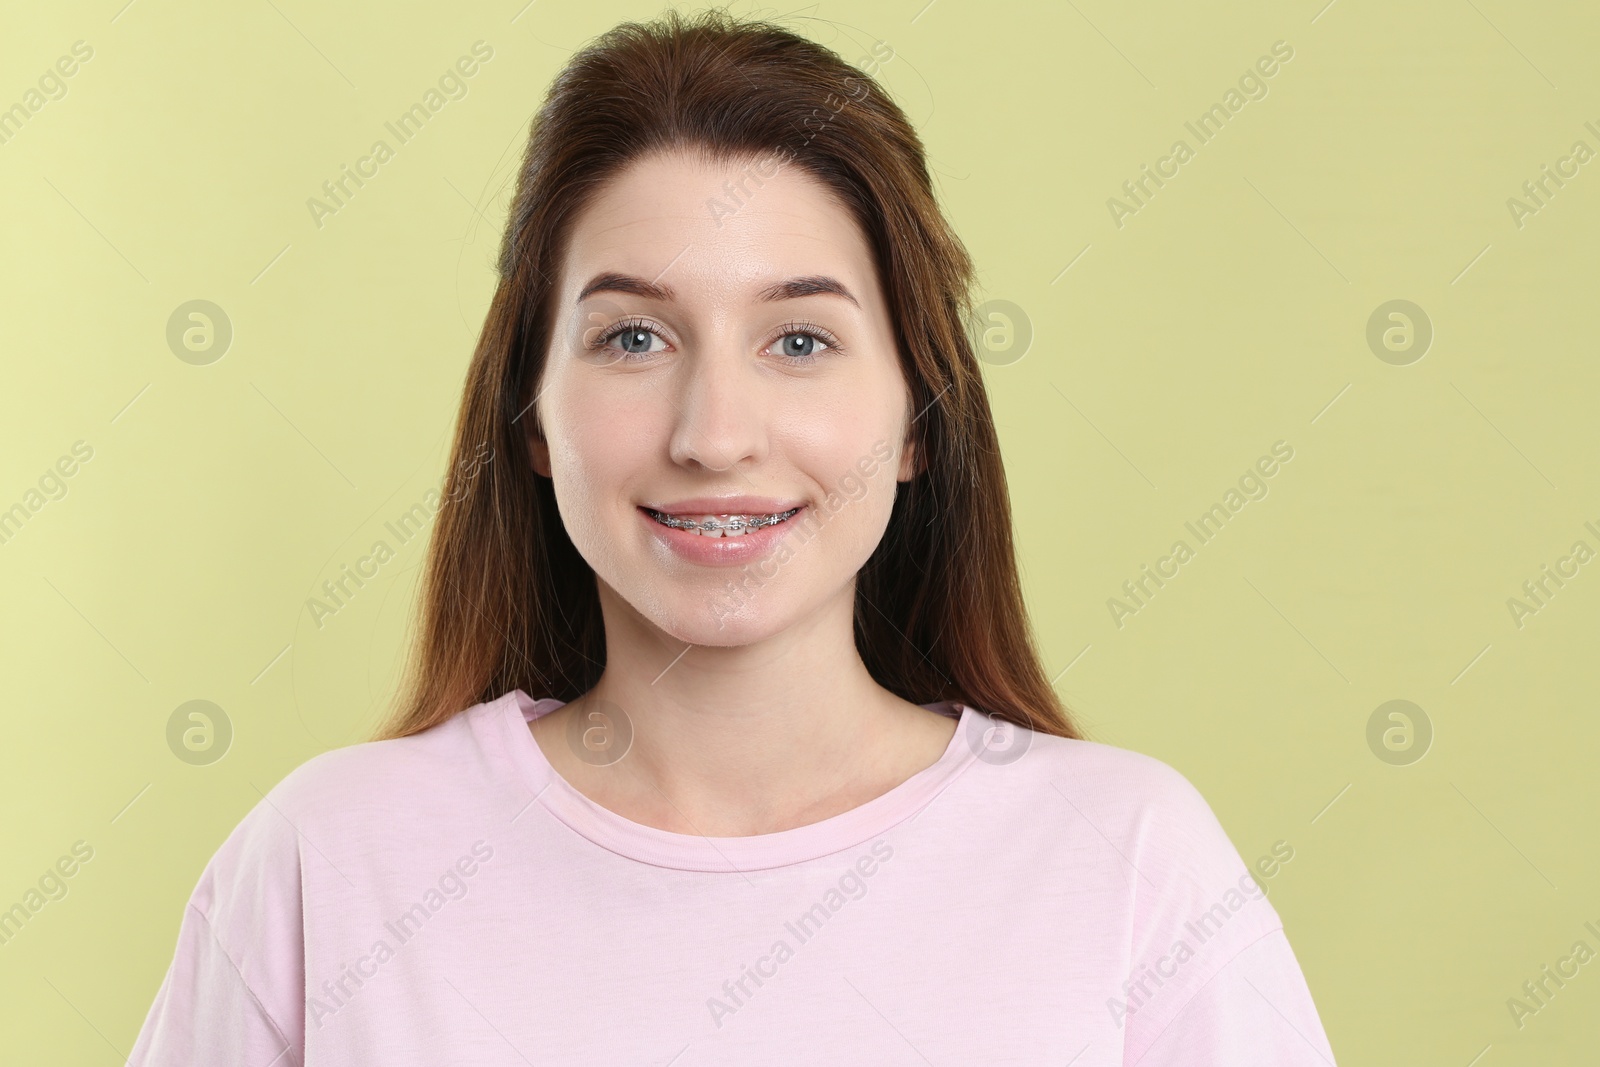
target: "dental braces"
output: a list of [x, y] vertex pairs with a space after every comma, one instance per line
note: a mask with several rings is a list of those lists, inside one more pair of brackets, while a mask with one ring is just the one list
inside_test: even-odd
[[709, 519], [702, 523], [687, 519], [681, 519], [658, 512], [652, 512], [658, 521], [673, 528], [684, 529], [695, 529], [703, 531], [757, 529], [782, 522], [797, 513], [799, 509], [795, 508], [785, 512], [747, 520], [739, 516], [732, 517], [728, 523], [722, 523], [714, 518]]

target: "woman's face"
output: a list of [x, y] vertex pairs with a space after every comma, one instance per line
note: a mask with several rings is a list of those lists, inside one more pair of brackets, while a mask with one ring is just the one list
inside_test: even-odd
[[[913, 412], [896, 351], [893, 327], [866, 239], [845, 209], [795, 163], [777, 158], [713, 166], [684, 151], [646, 156], [617, 176], [575, 222], [556, 286], [553, 332], [528, 436], [533, 467], [552, 481], [565, 529], [598, 578], [603, 602], [620, 600], [672, 637], [695, 645], [742, 645], [779, 633], [828, 606], [853, 605], [854, 577], [882, 538], [898, 485], [917, 469], [906, 440]], [[709, 536], [686, 527], [715, 521]]]

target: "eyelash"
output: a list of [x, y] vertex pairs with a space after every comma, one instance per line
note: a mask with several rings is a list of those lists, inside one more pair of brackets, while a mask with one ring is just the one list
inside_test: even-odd
[[[797, 334], [811, 337], [825, 344], [830, 352], [842, 353], [842, 348], [831, 333], [812, 323], [804, 321], [794, 321], [780, 327], [774, 340], [779, 341], [788, 336]], [[592, 350], [598, 350], [609, 346], [610, 342], [623, 333], [632, 330], [640, 330], [661, 336], [646, 320], [630, 319], [617, 324], [589, 343], [587, 347]], [[820, 358], [818, 352], [805, 356], [785, 356], [779, 357], [785, 362], [796, 365], [808, 364]], [[634, 362], [655, 353], [624, 353], [621, 362]]]

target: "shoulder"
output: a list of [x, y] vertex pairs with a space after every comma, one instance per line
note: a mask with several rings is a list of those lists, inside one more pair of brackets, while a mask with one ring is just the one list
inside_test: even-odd
[[[1154, 756], [1103, 742], [1066, 738], [1013, 727], [1009, 750], [979, 749], [972, 769], [992, 801], [1011, 809], [1016, 823], [1032, 827], [1031, 833], [1052, 836], [1106, 854], [1132, 898], [1144, 909], [1175, 903], [1203, 907], [1211, 899], [1263, 896], [1233, 841], [1206, 798], [1182, 771]], [[1263, 907], [1257, 910], [1266, 922], [1276, 921]], [[1061, 819], [1042, 817], [1054, 811]]]
[[[1013, 823], [1044, 840], [1046, 847], [1065, 848], [1076, 884], [1097, 884], [1118, 903], [1109, 912], [1125, 945], [1115, 985], [1129, 978], [1109, 1004], [1114, 1019], [1140, 1018], [1136, 1044], [1145, 1044], [1186, 1000], [1248, 948], [1284, 928], [1261, 879], [1247, 864], [1205, 797], [1183, 772], [1156, 757], [1105, 743], [1020, 731], [1017, 744], [1027, 746], [1010, 764], [985, 766], [978, 772], [989, 779], [994, 796], [1013, 806]], [[1065, 822], [1038, 817], [1052, 805], [1068, 812]], [[1276, 861], [1293, 857], [1292, 846], [1284, 855], [1274, 846]], [[1269, 878], [1276, 869], [1270, 866], [1260, 874]]]
[[496, 702], [476, 705], [425, 731], [405, 737], [360, 742], [322, 752], [296, 766], [262, 797], [263, 803], [295, 820], [322, 821], [339, 812], [388, 811], [427, 804], [437, 796], [432, 786], [442, 787], [484, 776], [473, 765], [482, 762], [486, 748], [497, 749], [498, 738], [484, 734], [495, 725]]
[[1054, 794], [1073, 807], [1110, 817], [1144, 831], [1176, 834], [1213, 825], [1217, 820], [1209, 804], [1187, 776], [1161, 759], [1133, 750], [1102, 742], [1049, 735], [1004, 723], [987, 746], [980, 733], [990, 721], [979, 717], [968, 734], [979, 764], [986, 765], [985, 773], [1009, 780], [1009, 789], [1027, 794]]
[[387, 837], [417, 830], [419, 821], [462, 805], [460, 794], [491, 777], [480, 764], [495, 751], [484, 731], [493, 729], [498, 701], [475, 706], [430, 729], [408, 737], [362, 742], [322, 752], [297, 765], [256, 801], [212, 855], [190, 900], [203, 916], [223, 928], [259, 917], [258, 909], [298, 910], [303, 867], [308, 864], [339, 868], [346, 856], [384, 849]]

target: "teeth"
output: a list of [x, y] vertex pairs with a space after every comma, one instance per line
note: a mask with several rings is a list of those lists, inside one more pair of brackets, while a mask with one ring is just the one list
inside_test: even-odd
[[784, 521], [798, 512], [799, 508], [794, 508], [784, 512], [761, 515], [724, 515], [670, 516], [648, 509], [655, 520], [670, 527], [686, 530], [707, 537], [732, 537], [743, 536], [748, 532]]

